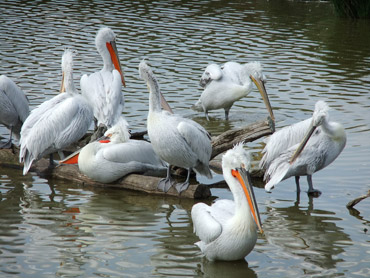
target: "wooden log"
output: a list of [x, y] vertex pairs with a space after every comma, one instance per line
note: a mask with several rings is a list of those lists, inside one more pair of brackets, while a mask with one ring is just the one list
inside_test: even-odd
[[212, 152], [211, 159], [222, 153], [227, 150], [230, 149], [236, 144], [240, 142], [251, 142], [260, 138], [264, 136], [272, 134], [275, 130], [274, 121], [268, 116], [267, 120], [255, 123], [239, 129], [233, 130], [229, 130], [223, 133], [216, 137], [212, 141], [212, 146], [213, 150]]
[[[157, 185], [161, 177], [146, 176], [137, 174], [131, 174], [112, 183], [107, 184], [96, 182], [91, 180], [80, 172], [77, 165], [63, 165], [53, 168], [49, 168], [49, 159], [43, 158], [33, 164], [30, 171], [35, 171], [39, 176], [69, 180], [84, 185], [99, 187], [107, 187], [120, 188], [145, 192], [150, 194], [154, 194], [179, 197], [183, 198], [204, 199], [212, 196], [210, 190], [211, 186], [197, 183], [192, 178], [188, 189], [180, 194], [172, 187], [166, 194], [157, 190]], [[212, 158], [232, 147], [239, 142], [249, 142], [270, 134], [274, 131], [274, 126], [272, 121], [266, 120], [248, 126], [240, 129], [228, 131], [212, 139], [213, 153], [212, 151]], [[0, 166], [5, 167], [19, 168], [21, 171], [23, 167], [19, 162], [19, 149], [15, 147], [11, 149], [6, 149], [0, 150]]]

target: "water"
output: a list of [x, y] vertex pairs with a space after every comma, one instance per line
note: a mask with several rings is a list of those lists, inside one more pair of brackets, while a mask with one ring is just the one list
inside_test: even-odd
[[[261, 188], [255, 189], [265, 233], [244, 262], [208, 263], [193, 243], [198, 240], [192, 231], [190, 210], [195, 201], [150, 196], [129, 191], [83, 187], [71, 183], [44, 179], [31, 173], [24, 177], [19, 170], [0, 167], [0, 276], [37, 277], [116, 276], [133, 277], [228, 277], [338, 277], [366, 277], [370, 276], [369, 200], [364, 200], [356, 206], [357, 211], [348, 211], [345, 206], [347, 202], [367, 192], [369, 188], [370, 124], [369, 118], [370, 96], [370, 25], [368, 20], [355, 21], [337, 18], [329, 1], [163, 1], [154, 2], [138, 1], [11, 1], [0, 3], [0, 74], [7, 74], [26, 92], [32, 108], [58, 93], [61, 80], [61, 56], [66, 46], [76, 49], [75, 75], [76, 83], [82, 73], [90, 73], [102, 67], [102, 61], [94, 47], [94, 36], [101, 25], [110, 26], [118, 36], [118, 47], [127, 86], [124, 90], [126, 101], [124, 113], [134, 131], [145, 129], [148, 103], [147, 88], [136, 72], [139, 63], [144, 57], [151, 63], [166, 97], [175, 112], [203, 124], [213, 135], [263, 119], [268, 115], [263, 103], [256, 90], [232, 107], [229, 122], [223, 121], [223, 111], [211, 112], [212, 121], [206, 122], [202, 114], [188, 109], [200, 95], [199, 79], [205, 67], [212, 62], [221, 63], [232, 60], [243, 62], [259, 60], [269, 81], [266, 85], [275, 114], [277, 128], [308, 118], [317, 100], [326, 100], [332, 108], [331, 118], [342, 123], [347, 131], [347, 145], [340, 157], [330, 166], [314, 175], [314, 185], [323, 192], [319, 198], [311, 199], [303, 192], [297, 197], [293, 179], [284, 181], [269, 195]], [[212, 189], [213, 195], [223, 198], [233, 198], [227, 189]], [[256, 154], [262, 149], [264, 143], [260, 140], [248, 145]], [[6, 136], [9, 132], [1, 126], [0, 134]], [[306, 181], [302, 178], [302, 188], [306, 190]]]

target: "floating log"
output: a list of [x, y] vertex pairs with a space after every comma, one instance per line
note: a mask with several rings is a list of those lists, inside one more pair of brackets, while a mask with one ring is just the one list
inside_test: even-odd
[[[112, 183], [106, 184], [93, 181], [80, 172], [77, 165], [61, 165], [54, 168], [49, 168], [49, 159], [42, 158], [38, 161], [33, 163], [30, 170], [35, 172], [42, 177], [69, 180], [82, 185], [101, 187], [121, 188], [145, 192], [151, 194], [181, 197], [183, 198], [204, 199], [211, 196], [210, 185], [199, 184], [192, 178], [188, 189], [180, 194], [172, 187], [166, 194], [157, 190], [157, 185], [161, 177], [146, 176], [138, 174], [131, 174]], [[239, 142], [250, 142], [262, 137], [273, 133], [274, 129], [274, 124], [270, 119], [264, 121], [258, 122], [242, 128], [234, 130], [230, 130], [212, 139], [213, 152], [212, 153], [212, 158], [232, 147]], [[13, 146], [13, 148], [0, 150], [0, 166], [16, 168], [21, 170], [24, 166], [19, 163], [19, 149]]]

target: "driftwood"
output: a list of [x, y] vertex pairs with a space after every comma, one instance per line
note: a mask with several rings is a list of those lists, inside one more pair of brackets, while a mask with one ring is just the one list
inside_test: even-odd
[[213, 150], [212, 152], [211, 159], [222, 153], [227, 150], [232, 148], [236, 144], [240, 142], [245, 142], [245, 143], [254, 141], [264, 136], [272, 134], [275, 130], [275, 126], [273, 121], [269, 116], [268, 119], [264, 121], [258, 122], [236, 130], [229, 130], [212, 139], [212, 146]]
[[[121, 188], [145, 192], [152, 194], [158, 194], [163, 195], [164, 193], [157, 190], [157, 185], [160, 177], [147, 176], [136, 174], [131, 174], [113, 183], [105, 184], [97, 182], [91, 180], [80, 172], [77, 165], [63, 165], [53, 168], [49, 168], [49, 159], [44, 158], [32, 164], [30, 171], [34, 171], [41, 176], [69, 180], [84, 185], [100, 187], [108, 187]], [[274, 126], [272, 120], [265, 120], [240, 129], [228, 131], [212, 139], [212, 144], [213, 148], [212, 157], [213, 158], [224, 151], [231, 148], [238, 142], [250, 142], [267, 135], [273, 134]], [[189, 188], [180, 195], [173, 187], [164, 195], [171, 196], [199, 199], [207, 198], [211, 196], [210, 185], [198, 184], [195, 180], [191, 180]], [[19, 162], [19, 148], [13, 147], [12, 149], [0, 150], [0, 167], [9, 167], [22, 169], [24, 167]]]
[[346, 207], [349, 209], [353, 208], [354, 206], [364, 199], [368, 198], [369, 196], [370, 198], [370, 189], [366, 195], [359, 196], [361, 197], [356, 198], [353, 200], [347, 203]]

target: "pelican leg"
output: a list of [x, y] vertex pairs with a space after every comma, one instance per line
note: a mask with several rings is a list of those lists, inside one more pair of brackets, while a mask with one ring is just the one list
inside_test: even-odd
[[229, 120], [229, 109], [226, 109], [225, 107], [225, 120]]
[[49, 156], [49, 168], [54, 168], [55, 164], [54, 159], [53, 161], [53, 156], [52, 152]]
[[10, 149], [12, 144], [12, 129], [14, 128], [11, 128], [10, 133], [9, 140], [7, 142], [0, 144], [0, 149]]
[[170, 166], [169, 164], [167, 170], [167, 174], [166, 178], [160, 180], [157, 186], [157, 189], [166, 193], [172, 187], [174, 183], [172, 180], [170, 172]]
[[207, 110], [203, 110], [205, 111], [205, 116], [207, 120], [208, 122], [209, 120], [208, 111]]
[[12, 144], [12, 141], [11, 136], [8, 141], [1, 144], [0, 145], [0, 149], [10, 149]]
[[313, 188], [312, 177], [312, 175], [307, 175], [307, 180], [309, 188], [308, 193], [310, 195], [317, 197], [321, 195], [321, 191], [318, 190]]
[[300, 191], [300, 186], [299, 182], [300, 176], [295, 176], [295, 179], [297, 191], [298, 194]]
[[189, 186], [189, 182], [191, 170], [191, 168], [189, 168], [188, 171], [187, 177], [184, 183], [178, 184], [177, 183], [175, 187], [178, 192], [179, 193], [180, 193], [186, 190]]

